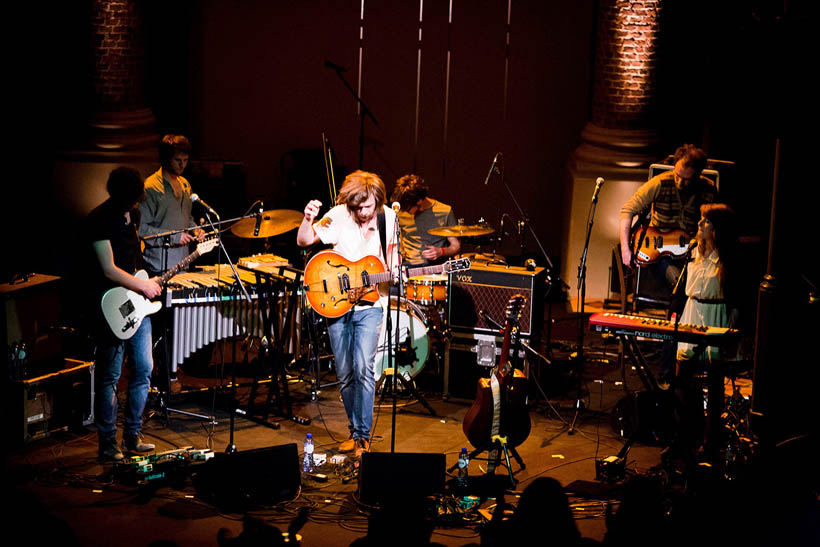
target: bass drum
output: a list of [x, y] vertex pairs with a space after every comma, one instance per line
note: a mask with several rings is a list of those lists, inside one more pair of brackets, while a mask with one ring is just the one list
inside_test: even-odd
[[[396, 324], [395, 314], [397, 297], [393, 296], [390, 302], [390, 311], [392, 315], [392, 327], [393, 353], [397, 363], [399, 372], [414, 377], [423, 369], [429, 355], [430, 345], [427, 334], [426, 317], [419, 307], [403, 298], [400, 302], [399, 317], [399, 331], [398, 350], [396, 350], [395, 332]], [[386, 327], [387, 321], [383, 318], [376, 354], [374, 370], [376, 381], [381, 380], [385, 369], [389, 368], [388, 358], [389, 359]]]

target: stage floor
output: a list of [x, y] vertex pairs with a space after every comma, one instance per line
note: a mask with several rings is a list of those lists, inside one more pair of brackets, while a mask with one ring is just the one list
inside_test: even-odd
[[[189, 478], [173, 481], [155, 480], [140, 488], [113, 480], [111, 466], [96, 462], [97, 435], [91, 427], [79, 432], [61, 432], [10, 451], [6, 465], [13, 509], [5, 515], [15, 520], [15, 527], [29, 526], [33, 538], [65, 530], [58, 535], [65, 544], [72, 534], [78, 545], [144, 546], [164, 540], [176, 545], [214, 545], [220, 528], [237, 537], [242, 531], [242, 515], [223, 512], [200, 497]], [[529, 408], [532, 432], [517, 449], [527, 468], [512, 464], [517, 484], [507, 492], [506, 502], [516, 505], [517, 495], [538, 476], [555, 477], [566, 489], [581, 535], [600, 541], [606, 532], [605, 513], [618, 507], [623, 482], [609, 483], [596, 480], [595, 460], [618, 454], [626, 442], [612, 427], [627, 392], [643, 391], [643, 384], [630, 363], [619, 364], [617, 341], [587, 331], [584, 339], [585, 359], [580, 399], [583, 403], [572, 431], [579, 391], [571, 359], [577, 325], [576, 316], [570, 312], [555, 315], [549, 349], [542, 338], [538, 350], [552, 358], [549, 364], [533, 357], [530, 371], [539, 384], [533, 387]], [[300, 451], [307, 432], [314, 436], [317, 453], [336, 455], [339, 443], [347, 438], [347, 419], [336, 387], [321, 388], [317, 401], [311, 400], [310, 376], [293, 362], [288, 370], [293, 413], [310, 419], [309, 426], [275, 416], [265, 425], [237, 416], [231, 432], [228, 389], [193, 391], [188, 386], [169, 400], [169, 407], [215, 418], [215, 424], [192, 415], [170, 412], [167, 422], [160, 411], [147, 420], [144, 430], [147, 441], [157, 444], [157, 452], [189, 447], [224, 452], [232, 442], [239, 452], [297, 442]], [[447, 467], [454, 464], [462, 447], [471, 448], [462, 431], [462, 420], [471, 403], [470, 397], [442, 398], [442, 364], [430, 362], [415, 379], [435, 415], [411, 397], [399, 396], [394, 430], [391, 397], [376, 406], [372, 452], [390, 452], [393, 438], [396, 452], [445, 454]], [[328, 475], [327, 483], [304, 477], [298, 498], [270, 507], [257, 507], [249, 513], [284, 530], [301, 507], [310, 508], [309, 519], [302, 529], [303, 545], [347, 545], [366, 534], [368, 510], [357, 503], [357, 481], [329, 464], [317, 470]], [[662, 444], [635, 441], [626, 457], [627, 476], [638, 474], [657, 476], [669, 484], [660, 467]], [[431, 540], [448, 546], [480, 542], [478, 519], [468, 524], [438, 525]], [[644, 346], [651, 367], [656, 367], [661, 344], [647, 341]], [[487, 463], [477, 459], [470, 462], [470, 476], [481, 475]], [[238, 388], [240, 405], [247, 405], [248, 387]], [[215, 366], [210, 384], [225, 385]], [[268, 387], [263, 384], [256, 401], [263, 404]], [[331, 382], [335, 376], [329, 370], [320, 381]], [[195, 383], [181, 373], [180, 385]], [[402, 474], [399, 468], [382, 478], [390, 484], [392, 473]], [[150, 410], [157, 410], [157, 398], [151, 397]], [[396, 535], [409, 523], [396, 523]], [[452, 379], [457, 389], [472, 390]], [[239, 386], [249, 378], [240, 374]], [[507, 473], [502, 465], [495, 474]]]

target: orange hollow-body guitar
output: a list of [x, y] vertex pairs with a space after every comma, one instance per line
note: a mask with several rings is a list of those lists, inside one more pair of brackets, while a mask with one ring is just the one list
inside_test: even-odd
[[686, 231], [680, 229], [665, 231], [650, 226], [636, 230], [633, 234], [631, 246], [635, 262], [641, 265], [654, 263], [662, 256], [667, 255], [677, 257], [683, 257], [687, 252], [690, 238]]
[[[305, 294], [309, 304], [319, 314], [328, 318], [337, 318], [345, 314], [358, 302], [363, 301], [376, 302], [381, 294], [387, 295], [387, 287], [393, 280], [391, 273], [386, 271], [383, 261], [377, 257], [370, 255], [353, 262], [335, 251], [323, 251], [316, 254], [306, 265], [304, 277]], [[470, 269], [470, 260], [464, 258], [449, 261], [441, 265], [408, 269], [408, 277], [460, 271]]]

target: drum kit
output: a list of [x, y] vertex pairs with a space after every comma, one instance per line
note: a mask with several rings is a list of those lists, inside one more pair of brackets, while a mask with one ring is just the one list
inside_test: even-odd
[[[391, 310], [398, 307], [399, 339], [392, 344], [400, 374], [408, 379], [415, 378], [433, 354], [438, 360], [449, 332], [446, 318], [449, 278], [444, 273], [411, 277], [406, 281], [402, 296], [391, 296]], [[298, 228], [303, 218], [303, 212], [285, 209], [264, 211], [260, 214], [239, 220], [230, 227], [231, 233], [242, 238], [263, 239], [279, 235]], [[429, 229], [429, 234], [441, 237], [477, 238], [493, 234], [495, 229], [484, 222], [474, 225], [460, 224]], [[383, 321], [376, 355], [374, 375], [377, 382], [383, 378], [385, 369], [389, 369], [386, 327]], [[461, 255], [478, 262], [493, 263], [505, 263], [503, 257], [494, 253], [475, 252]]]
[[[444, 344], [449, 336], [447, 313], [449, 276], [445, 274], [432, 274], [411, 277], [406, 281], [401, 297], [391, 296], [391, 309], [395, 310], [398, 304], [399, 326], [398, 344], [393, 343], [399, 373], [407, 379], [415, 378], [425, 366], [428, 358], [441, 359]], [[429, 234], [444, 237], [473, 238], [491, 235], [495, 230], [487, 224], [482, 223], [475, 225], [462, 225], [439, 227], [428, 230]], [[374, 374], [377, 382], [384, 378], [384, 371], [389, 368], [387, 338], [383, 322], [376, 357]], [[459, 255], [481, 263], [505, 263], [504, 258], [494, 253], [475, 252]]]

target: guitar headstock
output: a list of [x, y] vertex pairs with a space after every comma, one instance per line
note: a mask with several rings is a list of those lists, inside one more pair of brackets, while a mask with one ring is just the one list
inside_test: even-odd
[[466, 258], [454, 259], [448, 261], [442, 265], [443, 269], [443, 273], [451, 273], [460, 271], [469, 270], [471, 266], [471, 262], [470, 259], [465, 257]]
[[218, 239], [216, 237], [209, 239], [207, 239], [197, 244], [196, 251], [201, 255], [205, 254], [209, 252], [215, 248], [218, 244]]
[[517, 322], [520, 319], [524, 304], [526, 303], [527, 299], [523, 294], [514, 294], [508, 302], [506, 309], [506, 315], [507, 321]]

